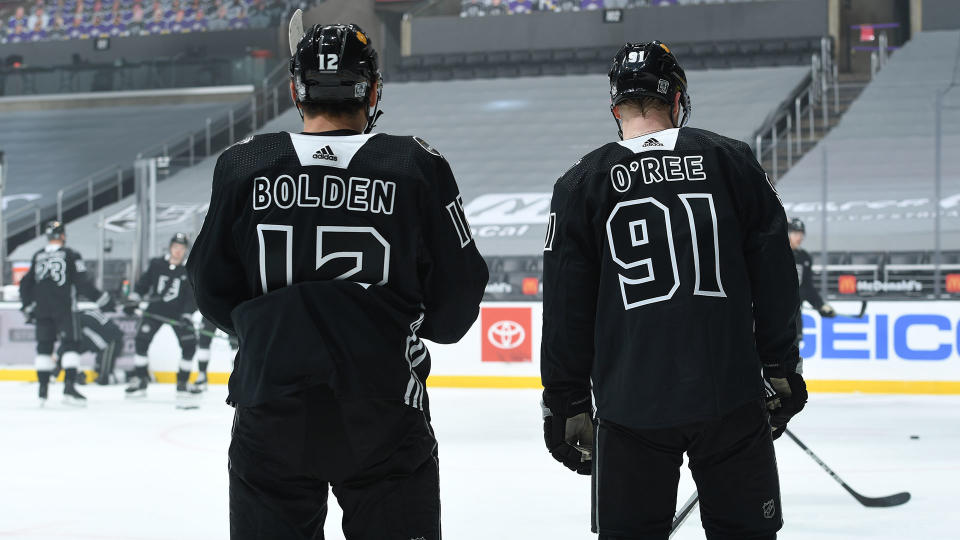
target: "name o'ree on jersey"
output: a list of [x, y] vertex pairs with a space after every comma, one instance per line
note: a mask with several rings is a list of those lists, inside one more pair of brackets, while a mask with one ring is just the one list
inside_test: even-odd
[[[690, 181], [694, 182], [708, 180], [704, 167], [702, 155], [673, 156], [669, 155], [639, 157], [627, 163], [615, 164], [610, 171], [611, 184], [617, 192], [625, 192], [630, 189], [634, 176], [647, 185], [664, 182]], [[618, 143], [637, 154], [658, 150], [674, 150], [679, 130], [673, 129], [658, 133], [657, 137], [642, 137], [626, 140]]]
[[266, 210], [272, 206], [282, 209], [288, 209], [294, 206], [302, 208], [313, 208], [322, 207], [328, 209], [345, 208], [352, 211], [391, 215], [393, 213], [397, 187], [396, 182], [358, 177], [341, 178], [335, 175], [324, 175], [322, 180], [307, 173], [300, 173], [297, 179], [285, 174], [272, 179], [264, 176], [254, 178], [252, 203], [253, 211]]

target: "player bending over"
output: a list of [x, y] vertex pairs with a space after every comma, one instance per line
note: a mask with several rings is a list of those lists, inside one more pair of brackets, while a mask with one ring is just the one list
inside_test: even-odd
[[183, 265], [189, 246], [189, 241], [185, 233], [176, 233], [170, 241], [168, 254], [151, 260], [146, 271], [137, 282], [124, 310], [128, 315], [134, 313], [134, 309], [141, 300], [146, 302], [135, 338], [135, 370], [125, 391], [127, 397], [144, 397], [150, 378], [148, 352], [151, 343], [162, 325], [168, 324], [176, 335], [181, 351], [181, 358], [177, 375], [177, 408], [185, 409], [196, 408], [196, 402], [188, 386], [188, 382], [196, 349], [196, 332], [192, 317], [196, 309], [196, 302]]
[[[778, 473], [772, 441], [806, 402], [805, 382], [795, 370], [799, 358], [794, 338], [799, 289], [787, 238], [786, 217], [776, 193], [746, 144], [703, 130], [684, 127], [690, 108], [685, 74], [665, 45], [655, 42], [625, 45], [615, 57], [610, 73], [612, 112], [621, 130], [622, 141], [605, 145], [587, 155], [555, 183], [545, 252], [542, 362], [544, 437], [551, 454], [574, 472], [593, 475], [593, 530], [603, 538], [668, 539], [675, 508], [680, 466], [685, 452], [700, 495], [702, 523], [709, 539], [773, 539], [782, 525]], [[778, 391], [769, 414], [764, 399], [764, 379]], [[591, 391], [596, 400], [596, 425], [592, 423]]]
[[55, 367], [52, 357], [55, 342], [59, 340], [62, 353], [60, 357], [64, 373], [64, 404], [86, 406], [86, 398], [76, 390], [78, 373], [80, 344], [79, 328], [76, 317], [78, 295], [96, 302], [99, 307], [111, 312], [115, 308], [110, 296], [96, 288], [87, 274], [85, 263], [77, 252], [65, 246], [66, 236], [64, 225], [58, 221], [51, 221], [44, 229], [49, 244], [33, 255], [30, 269], [21, 281], [20, 290], [23, 311], [28, 322], [34, 321], [36, 325], [37, 351], [35, 362], [39, 384], [39, 398], [42, 405], [47, 401], [50, 376]]
[[343, 528], [346, 538], [439, 540], [440, 534], [437, 444], [431, 425], [425, 384], [431, 361], [422, 338], [445, 344], [458, 341], [476, 320], [488, 273], [465, 220], [459, 190], [447, 161], [425, 142], [414, 137], [372, 134], [382, 86], [377, 55], [368, 38], [357, 25], [316, 25], [303, 34], [292, 25], [291, 92], [304, 118], [304, 132], [255, 135], [222, 153], [215, 168], [210, 207], [187, 267], [201, 312], [220, 328], [239, 337], [240, 348], [230, 380], [228, 402], [237, 407], [229, 453], [231, 537], [235, 539], [322, 538], [329, 485], [343, 509]]
[[[118, 381], [114, 372], [116, 361], [123, 348], [123, 330], [99, 309], [89, 309], [78, 312], [75, 316], [78, 329], [78, 353], [95, 353], [94, 370], [97, 374], [96, 383], [102, 385], [114, 384]], [[62, 343], [57, 356], [63, 358], [64, 351]], [[79, 383], [84, 377], [83, 372], [78, 372], [77, 378]]]

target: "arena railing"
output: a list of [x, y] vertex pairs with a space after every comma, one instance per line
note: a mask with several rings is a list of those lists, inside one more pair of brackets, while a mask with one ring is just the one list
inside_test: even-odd
[[[170, 166], [165, 168], [166, 178], [181, 169], [195, 165], [200, 160], [218, 153], [238, 140], [257, 130], [292, 106], [288, 93], [287, 62], [280, 62], [260, 80], [249, 100], [239, 105], [230, 108], [222, 116], [205, 118], [201, 125], [150, 146], [138, 153], [137, 158], [152, 157], [163, 158]], [[15, 247], [39, 235], [44, 222], [55, 218], [66, 222], [91, 213], [100, 208], [116, 202], [133, 193], [133, 159], [107, 166], [60, 189], [53, 205], [48, 201], [36, 201], [6, 213], [5, 218], [8, 250], [12, 252]]]
[[[781, 175], [781, 152], [785, 153], [785, 172], [791, 168], [795, 159], [799, 160], [805, 151], [810, 149], [817, 143], [815, 110], [820, 107], [822, 132], [829, 126], [831, 93], [833, 104], [833, 116], [839, 115], [839, 91], [837, 66], [833, 59], [832, 40], [826, 36], [820, 40], [821, 52], [810, 56], [810, 72], [791, 93], [767, 118], [754, 134], [754, 151], [758, 161], [762, 163], [769, 158], [770, 164], [768, 172], [773, 182], [777, 182]], [[803, 119], [807, 120], [808, 136], [804, 145]]]

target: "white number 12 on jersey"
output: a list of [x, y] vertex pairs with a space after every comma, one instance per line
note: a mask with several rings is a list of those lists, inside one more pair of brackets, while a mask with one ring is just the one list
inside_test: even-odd
[[[303, 273], [298, 272], [299, 280], [348, 280], [366, 287], [373, 285], [386, 285], [389, 278], [390, 244], [374, 227], [316, 226], [316, 256], [313, 272]], [[294, 226], [288, 225], [257, 224], [257, 231], [259, 246], [259, 270], [263, 294], [294, 284], [293, 252], [294, 240]]]

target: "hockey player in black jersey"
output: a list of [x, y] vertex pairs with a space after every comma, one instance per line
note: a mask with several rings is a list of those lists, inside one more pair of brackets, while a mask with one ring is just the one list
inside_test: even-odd
[[[545, 442], [553, 457], [571, 469], [593, 477], [593, 529], [603, 538], [668, 539], [675, 508], [679, 470], [685, 452], [700, 494], [702, 521], [709, 539], [773, 539], [782, 525], [778, 477], [771, 432], [776, 437], [807, 400], [804, 379], [795, 371], [799, 359], [794, 337], [799, 289], [787, 238], [786, 218], [778, 196], [746, 144], [703, 130], [683, 127], [690, 110], [685, 73], [664, 44], [654, 42], [626, 45], [617, 53], [610, 72], [611, 108], [621, 130], [621, 142], [609, 143], [585, 156], [557, 181], [554, 189], [544, 257], [544, 315], [541, 362]], [[764, 381], [778, 392], [775, 398], [764, 401]], [[596, 400], [595, 423], [591, 396]]]
[[128, 397], [145, 397], [150, 375], [149, 370], [148, 349], [154, 337], [162, 325], [169, 324], [176, 336], [181, 350], [181, 356], [177, 377], [177, 408], [196, 408], [195, 400], [191, 399], [192, 393], [187, 386], [196, 350], [196, 332], [192, 317], [196, 309], [194, 294], [188, 281], [184, 264], [190, 242], [184, 233], [177, 233], [171, 238], [168, 255], [152, 259], [128, 298], [126, 312], [132, 315], [134, 306], [142, 301], [146, 304], [135, 337], [135, 371], [125, 391]]
[[235, 145], [221, 154], [215, 169], [210, 207], [187, 267], [202, 314], [224, 330], [239, 337], [240, 347], [229, 383], [229, 402], [237, 407], [229, 455], [231, 535], [233, 539], [322, 538], [329, 485], [343, 510], [343, 529], [347, 539], [440, 539], [437, 444], [431, 425], [425, 384], [431, 360], [423, 339], [449, 344], [462, 338], [477, 317], [488, 274], [465, 219], [460, 194], [449, 164], [440, 153], [419, 138], [372, 133], [382, 88], [377, 55], [368, 37], [355, 25], [313, 26], [301, 37], [294, 18], [292, 29], [291, 92], [304, 118], [304, 132], [260, 134]]
[[[117, 359], [123, 348], [123, 331], [104, 313], [95, 309], [89, 309], [78, 312], [75, 316], [78, 329], [78, 353], [92, 353], [96, 355], [94, 370], [97, 374], [96, 382], [101, 385], [111, 384], [116, 382], [114, 371]], [[62, 359], [64, 352], [62, 343], [57, 355]], [[78, 379], [82, 377], [83, 373], [78, 373]]]
[[[831, 318], [835, 317], [836, 313], [832, 306], [824, 301], [818, 291], [813, 279], [812, 266], [812, 258], [808, 252], [800, 247], [805, 239], [805, 224], [798, 218], [793, 218], [788, 225], [790, 246], [793, 252], [797, 274], [799, 281], [801, 301], [807, 302], [824, 317]], [[798, 334], [802, 339], [802, 320], [798, 319]]]
[[77, 391], [75, 386], [78, 375], [80, 339], [76, 315], [78, 295], [96, 302], [98, 306], [107, 310], [115, 309], [109, 295], [97, 289], [87, 274], [85, 263], [77, 252], [65, 246], [66, 234], [64, 225], [56, 220], [45, 225], [45, 235], [50, 243], [33, 255], [30, 269], [21, 281], [20, 290], [23, 311], [28, 321], [34, 321], [36, 325], [37, 351], [35, 362], [39, 384], [39, 396], [42, 405], [47, 399], [50, 376], [55, 367], [52, 357], [55, 342], [60, 341], [62, 353], [60, 358], [64, 373], [64, 403], [82, 406], [86, 405], [86, 398]]

